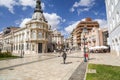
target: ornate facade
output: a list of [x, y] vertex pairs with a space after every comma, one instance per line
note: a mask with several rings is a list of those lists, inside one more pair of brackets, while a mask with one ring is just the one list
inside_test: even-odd
[[51, 32], [52, 32], [51, 29], [50, 25], [48, 24], [43, 14], [43, 12], [41, 8], [41, 1], [39, 0], [36, 1], [36, 6], [34, 12], [34, 13], [31, 20], [30, 21], [26, 23], [26, 25], [21, 28], [16, 29], [18, 30], [13, 30], [6, 34], [3, 33], [2, 35], [3, 43], [2, 41], [3, 49], [2, 51], [12, 51], [14, 53], [21, 53], [19, 52], [24, 51], [26, 53], [44, 53], [48, 52], [48, 42], [49, 44], [51, 40], [52, 41], [51, 35], [52, 37]]
[[64, 36], [60, 35], [62, 34], [56, 30], [55, 29], [52, 33], [52, 39], [53, 49], [57, 49], [58, 50], [62, 49], [64, 42]]

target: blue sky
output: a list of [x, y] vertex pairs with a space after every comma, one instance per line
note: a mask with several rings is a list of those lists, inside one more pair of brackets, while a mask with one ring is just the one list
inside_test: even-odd
[[[94, 20], [99, 22], [101, 28], [106, 27], [106, 15], [105, 4], [105, 0], [41, 0], [42, 2], [42, 6], [44, 13], [45, 16], [48, 21], [48, 22], [52, 27], [52, 29], [56, 29], [62, 32], [63, 35], [68, 36], [69, 34], [82, 19], [83, 21], [86, 17], [90, 17]], [[24, 24], [28, 21], [29, 21], [32, 16], [33, 12], [34, 12], [35, 2], [37, 0], [0, 0], [0, 31], [2, 31], [5, 27], [12, 26], [20, 27], [24, 27]]]

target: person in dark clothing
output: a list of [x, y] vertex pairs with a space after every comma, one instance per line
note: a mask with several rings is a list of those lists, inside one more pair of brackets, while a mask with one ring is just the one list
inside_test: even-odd
[[65, 63], [67, 56], [66, 52], [64, 50], [62, 55], [63, 59], [63, 63], [65, 64]]

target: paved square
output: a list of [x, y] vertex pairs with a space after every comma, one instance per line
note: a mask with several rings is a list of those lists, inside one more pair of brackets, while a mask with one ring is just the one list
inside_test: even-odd
[[[9, 69], [0, 70], [0, 80], [68, 80], [72, 74], [82, 61], [83, 58], [80, 57], [83, 56], [77, 53], [73, 53], [75, 54], [70, 54], [67, 59], [66, 64], [63, 64], [63, 62], [62, 57], [52, 56], [46, 56], [36, 57], [38, 56], [31, 58], [33, 57], [28, 58], [16, 59], [14, 60], [0, 61], [0, 65], [1, 63], [2, 65], [0, 68], [2, 68], [6, 67]], [[19, 66], [13, 66], [12, 68], [12, 65], [16, 65], [16, 64]], [[9, 65], [11, 67], [8, 67]], [[18, 65], [19, 64], [21, 65]]]

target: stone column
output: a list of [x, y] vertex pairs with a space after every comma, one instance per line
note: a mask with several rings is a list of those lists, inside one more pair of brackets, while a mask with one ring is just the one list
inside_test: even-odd
[[47, 46], [45, 41], [44, 46], [44, 53], [48, 52], [47, 51]]
[[45, 53], [44, 49], [45, 51], [45, 44], [46, 43], [42, 42], [42, 53]]
[[36, 45], [36, 54], [38, 54], [38, 44], [37, 41], [35, 47]]

